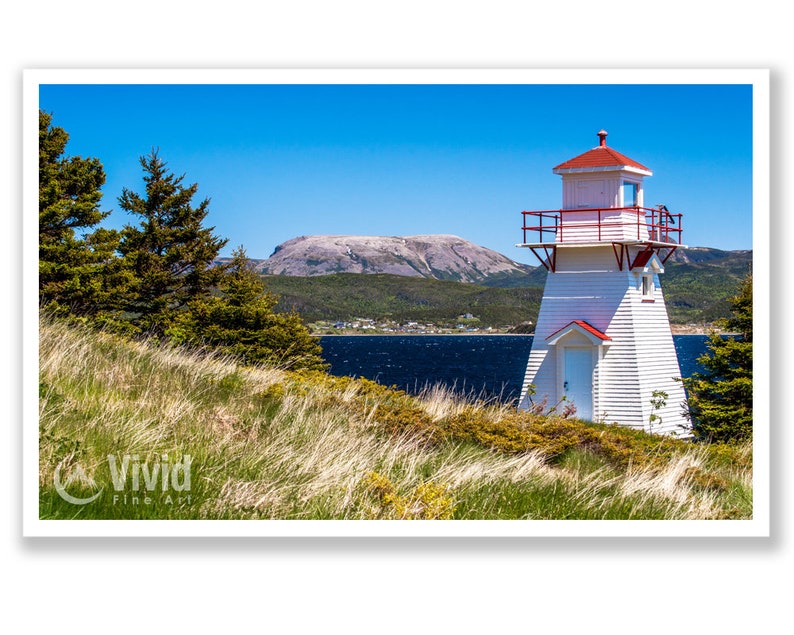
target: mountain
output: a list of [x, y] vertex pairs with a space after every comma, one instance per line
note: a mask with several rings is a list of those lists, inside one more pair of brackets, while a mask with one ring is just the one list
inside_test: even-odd
[[[279, 310], [297, 311], [308, 320], [333, 319], [347, 320], [363, 316], [445, 322], [467, 312], [478, 316], [484, 324], [495, 326], [535, 321], [546, 276], [545, 268], [521, 265], [500, 254], [452, 236], [432, 236], [393, 238], [322, 236], [311, 239], [304, 237], [283, 243], [268, 260], [252, 261], [266, 276], [268, 288], [280, 297]], [[703, 247], [677, 249], [666, 262], [662, 285], [671, 322], [678, 324], [710, 323], [730, 315], [729, 298], [737, 293], [740, 282], [751, 269], [753, 252], [748, 250], [728, 251]], [[368, 274], [387, 267], [408, 271], [408, 275]], [[335, 273], [334, 268], [344, 265], [362, 273]], [[301, 274], [277, 275], [283, 272], [309, 272]], [[476, 284], [456, 282], [475, 279]], [[332, 258], [323, 259], [322, 254], [332, 253]]]
[[689, 247], [687, 248], [679, 248], [673, 253], [667, 261], [667, 264], [671, 263], [680, 264], [706, 264], [714, 266], [725, 266], [729, 268], [738, 263], [752, 262], [752, 250], [737, 250], [727, 251], [713, 248], [703, 247]]
[[[534, 320], [547, 273], [543, 267], [520, 264], [499, 253], [452, 235], [423, 235], [400, 237], [350, 236], [300, 236], [279, 245], [268, 259], [251, 259], [254, 268], [267, 278], [268, 287], [280, 297], [279, 310], [295, 310], [309, 320], [383, 316], [429, 320], [449, 320], [462, 313], [478, 314], [486, 324], [499, 325]], [[752, 268], [752, 250], [728, 251], [705, 247], [679, 248], [666, 261], [662, 285], [671, 322], [679, 324], [708, 323], [730, 316], [729, 298], [738, 292], [740, 282]]]
[[258, 271], [263, 274], [307, 277], [341, 273], [385, 274], [484, 284], [488, 286], [514, 286], [518, 280], [524, 281], [537, 268], [516, 262], [506, 256], [453, 235], [392, 236], [319, 235], [298, 237], [278, 245], [272, 255], [264, 261], [255, 261]]

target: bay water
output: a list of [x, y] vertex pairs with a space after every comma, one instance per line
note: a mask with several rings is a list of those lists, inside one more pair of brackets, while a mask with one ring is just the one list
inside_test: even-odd
[[[357, 335], [353, 336], [325, 336], [321, 338], [324, 359], [330, 364], [331, 375], [363, 377], [416, 394], [424, 388], [440, 384], [462, 394], [508, 402], [518, 398], [533, 338], [529, 335]], [[675, 335], [674, 340], [682, 376], [687, 377], [701, 370], [696, 359], [707, 351], [708, 336], [703, 335]]]

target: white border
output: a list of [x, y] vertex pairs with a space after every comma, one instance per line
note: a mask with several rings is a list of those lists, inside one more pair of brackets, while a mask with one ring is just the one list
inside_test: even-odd
[[270, 83], [293, 84], [432, 84], [753, 84], [753, 177], [754, 319], [757, 325], [769, 325], [769, 232], [770, 212], [769, 189], [770, 126], [769, 71], [764, 69], [635, 69], [563, 70], [541, 69], [327, 69], [194, 70], [176, 69], [31, 69], [23, 73], [23, 390], [23, 536], [32, 537], [489, 537], [769, 537], [770, 525], [769, 451], [770, 447], [769, 375], [770, 369], [769, 328], [754, 329], [754, 518], [746, 521], [409, 521], [133, 521], [39, 520], [38, 515], [38, 295], [37, 291], [38, 215], [38, 85], [51, 83], [120, 84], [251, 84]]

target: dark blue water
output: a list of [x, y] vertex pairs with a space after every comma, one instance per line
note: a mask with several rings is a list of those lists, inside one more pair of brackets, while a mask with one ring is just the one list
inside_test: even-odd
[[[518, 398], [533, 337], [524, 335], [472, 336], [420, 336], [327, 336], [321, 338], [324, 355], [332, 374], [366, 378], [415, 393], [425, 387], [440, 384], [452, 388], [457, 392], [506, 402]], [[695, 360], [706, 351], [707, 336], [695, 335], [673, 336], [682, 374], [685, 378], [700, 369]]]

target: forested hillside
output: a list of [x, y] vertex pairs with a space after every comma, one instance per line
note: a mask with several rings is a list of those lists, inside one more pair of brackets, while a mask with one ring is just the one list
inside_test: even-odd
[[699, 248], [678, 250], [665, 265], [665, 272], [662, 276], [662, 286], [671, 323], [710, 323], [730, 316], [731, 309], [728, 299], [738, 293], [741, 282], [752, 270], [753, 251], [725, 251], [714, 249]]
[[[321, 276], [263, 276], [269, 290], [279, 296], [278, 311], [297, 311], [308, 322], [323, 320], [347, 320], [363, 317], [401, 321], [413, 320], [437, 323], [454, 322], [459, 315], [470, 313], [477, 317], [482, 325], [496, 327], [536, 320], [545, 279], [545, 269], [539, 267], [522, 279], [512, 276], [508, 280], [491, 277], [477, 284], [384, 274], [336, 274]], [[671, 322], [675, 324], [710, 323], [730, 315], [729, 298], [736, 294], [741, 280], [751, 270], [752, 252], [699, 248], [678, 250], [667, 262], [661, 280]]]
[[541, 287], [507, 289], [486, 287], [473, 284], [385, 274], [335, 274], [315, 277], [264, 276], [268, 289], [279, 297], [277, 311], [297, 311], [306, 321], [350, 319], [361, 317], [401, 321], [412, 320], [423, 322], [454, 324], [460, 315], [470, 313], [478, 318], [483, 326], [501, 326], [535, 319], [539, 308], [542, 291]]

